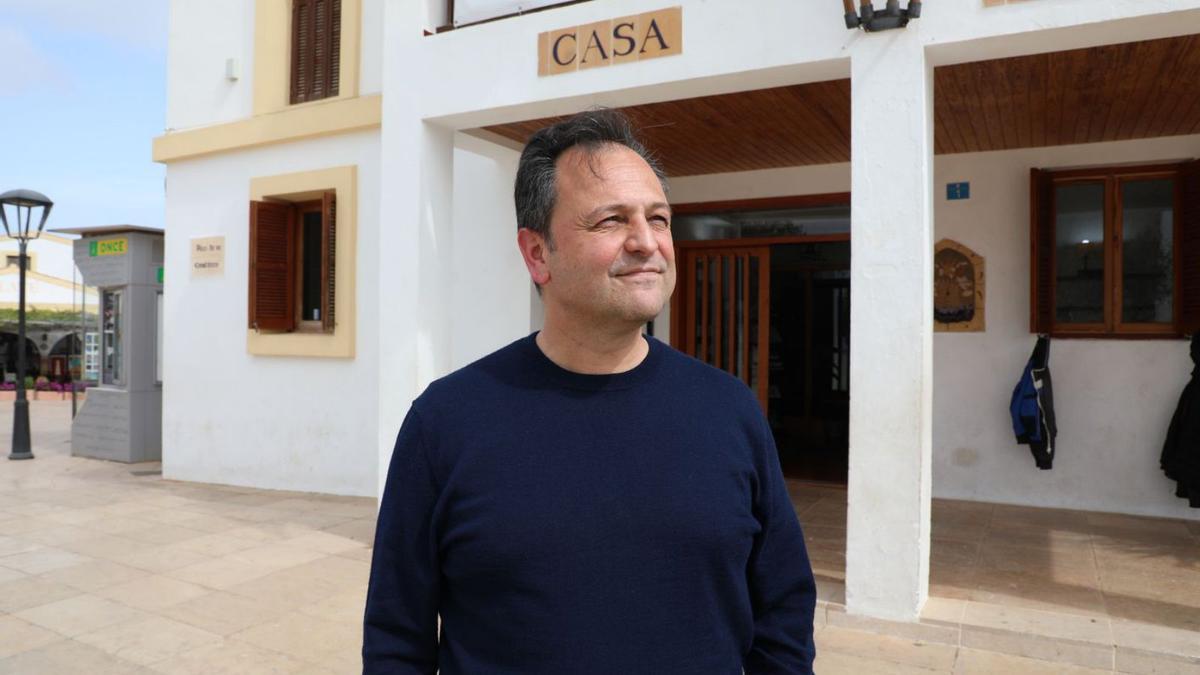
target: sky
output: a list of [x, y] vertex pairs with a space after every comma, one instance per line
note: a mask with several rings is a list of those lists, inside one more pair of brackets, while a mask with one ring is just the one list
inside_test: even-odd
[[161, 134], [165, 125], [167, 16], [168, 0], [0, 0], [0, 192], [18, 188], [33, 189], [55, 202], [45, 229], [121, 224], [164, 227], [164, 167], [151, 161], [151, 138]]

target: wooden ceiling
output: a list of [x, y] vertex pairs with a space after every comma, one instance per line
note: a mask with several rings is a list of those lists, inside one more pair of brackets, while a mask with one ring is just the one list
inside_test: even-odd
[[[935, 68], [935, 153], [940, 154], [974, 152], [1200, 133], [1200, 35], [1179, 37], [947, 66]], [[637, 125], [647, 146], [661, 158], [669, 175], [679, 176], [845, 162], [850, 160], [850, 80], [838, 80], [627, 107], [623, 109]], [[562, 118], [543, 118], [485, 128], [522, 144], [531, 133]], [[880, 111], [880, 123], [886, 123], [886, 111]]]

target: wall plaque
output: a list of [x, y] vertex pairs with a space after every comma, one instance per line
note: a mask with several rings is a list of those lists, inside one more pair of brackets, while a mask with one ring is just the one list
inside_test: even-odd
[[538, 76], [548, 76], [673, 55], [682, 53], [682, 7], [673, 7], [651, 12], [544, 32], [538, 36]]
[[191, 239], [191, 264], [192, 276], [219, 276], [223, 274], [224, 262], [224, 247], [225, 237], [220, 236], [196, 238]]
[[966, 246], [949, 239], [942, 239], [935, 245], [934, 268], [934, 314], [935, 332], [985, 332], [985, 290], [984, 259]]

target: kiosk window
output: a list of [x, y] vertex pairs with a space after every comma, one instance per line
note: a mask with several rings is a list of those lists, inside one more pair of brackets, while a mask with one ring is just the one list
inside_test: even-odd
[[102, 352], [102, 384], [108, 384], [119, 385], [123, 383], [122, 371], [123, 361], [121, 333], [122, 317], [122, 290], [104, 290], [102, 294], [102, 333], [103, 337]]

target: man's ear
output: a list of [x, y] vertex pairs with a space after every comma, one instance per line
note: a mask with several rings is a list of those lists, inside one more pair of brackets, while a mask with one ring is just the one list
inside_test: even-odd
[[550, 280], [550, 272], [547, 260], [548, 247], [543, 236], [539, 233], [527, 228], [519, 228], [518, 233], [518, 245], [532, 280], [535, 284], [542, 286]]

